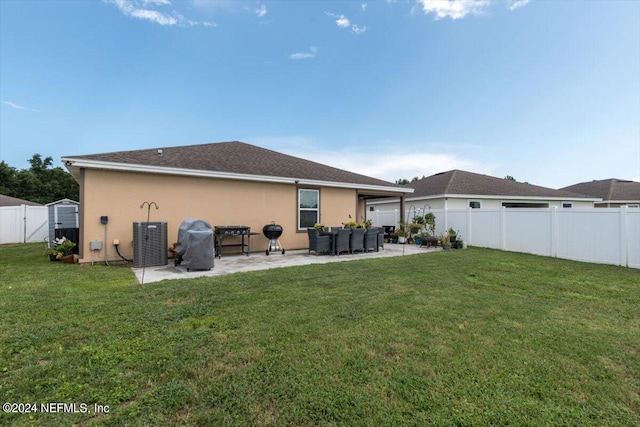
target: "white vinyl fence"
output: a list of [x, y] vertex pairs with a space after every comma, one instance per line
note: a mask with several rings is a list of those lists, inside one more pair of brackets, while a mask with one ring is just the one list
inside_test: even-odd
[[[640, 268], [640, 209], [623, 207], [619, 208], [609, 208], [561, 209], [552, 207], [536, 209], [492, 209], [432, 210], [436, 217], [436, 234], [441, 234], [450, 227], [458, 231], [460, 236], [470, 245], [589, 262], [611, 264], [635, 268]], [[368, 212], [368, 218], [372, 219], [374, 226], [391, 225], [397, 226], [399, 221], [399, 213], [392, 211]]]
[[11, 243], [21, 243], [44, 242], [48, 235], [48, 208], [45, 206], [37, 206], [19, 205], [21, 206], [0, 207], [0, 244]]

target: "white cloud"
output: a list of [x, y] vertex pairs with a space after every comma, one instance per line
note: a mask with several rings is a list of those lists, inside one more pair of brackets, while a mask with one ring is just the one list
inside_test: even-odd
[[266, 6], [263, 3], [260, 7], [260, 8], [254, 10], [254, 12], [257, 16], [261, 18], [268, 14]]
[[366, 32], [367, 28], [365, 27], [361, 27], [357, 25], [353, 24], [351, 28], [351, 32], [358, 35], [363, 33]]
[[524, 6], [530, 2], [530, 0], [507, 0], [508, 2], [509, 10], [513, 11]]
[[342, 169], [392, 182], [404, 178], [411, 180], [414, 176], [421, 177], [454, 169], [460, 169], [480, 173], [490, 173], [491, 168], [474, 160], [460, 157], [454, 154], [444, 153], [412, 153], [410, 162], [407, 162], [406, 154], [400, 149], [396, 152], [387, 152], [383, 157], [379, 153], [345, 150], [337, 152], [314, 153], [310, 156], [309, 152], [289, 153], [290, 154]]
[[463, 18], [468, 15], [479, 15], [485, 13], [486, 9], [490, 4], [490, 0], [417, 0], [422, 7], [425, 14], [434, 14], [436, 19], [440, 19], [449, 17], [453, 20]]
[[192, 26], [201, 25], [209, 27], [214, 27], [217, 25], [213, 22], [204, 22], [194, 21], [186, 18], [174, 9], [168, 12], [157, 10], [158, 7], [171, 6], [171, 2], [167, 0], [102, 0], [108, 3], [114, 4], [125, 16], [148, 21], [165, 26]]
[[361, 10], [364, 12], [366, 12], [368, 6], [367, 3], [362, 3], [361, 6]]
[[25, 107], [14, 103], [9, 101], [0, 101], [0, 102], [13, 108], [16, 109], [22, 110], [35, 112], [39, 112], [39, 110], [37, 110]]
[[148, 4], [157, 5], [171, 5], [171, 2], [168, 0], [143, 0], [143, 6], [147, 6]]
[[300, 52], [289, 55], [289, 59], [296, 60], [314, 58], [318, 52], [318, 48], [313, 46], [309, 48], [309, 52]]
[[[379, 149], [373, 148], [368, 150], [360, 147], [333, 149], [318, 149], [324, 144], [309, 136], [277, 136], [275, 137], [252, 137], [246, 138], [256, 144], [277, 151], [323, 164], [391, 182], [404, 178], [411, 180], [414, 177], [430, 176], [436, 173], [456, 169], [466, 170], [472, 172], [491, 175], [494, 171], [493, 166], [479, 161], [450, 152], [428, 152], [420, 153], [412, 151], [410, 162], [407, 158], [406, 147], [408, 142], [390, 141], [384, 144], [386, 153], [382, 156]], [[442, 146], [442, 150], [446, 150], [446, 146]]]
[[351, 24], [349, 19], [343, 15], [341, 15], [337, 17], [336, 22], [337, 26], [341, 28], [348, 28]]
[[340, 15], [329, 12], [325, 12], [326, 15], [331, 18], [335, 18], [336, 25], [340, 28], [347, 29], [354, 34], [358, 35], [365, 32], [367, 28], [363, 26], [360, 26], [356, 24], [352, 24], [349, 18], [344, 15]]

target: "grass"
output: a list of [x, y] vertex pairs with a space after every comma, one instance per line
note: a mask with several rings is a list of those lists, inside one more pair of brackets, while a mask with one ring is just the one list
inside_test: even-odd
[[[128, 267], [66, 265], [48, 261], [41, 245], [0, 245], [0, 402], [37, 403], [39, 412], [27, 414], [0, 413], [0, 425], [360, 425], [385, 426], [410, 425], [576, 425], [639, 425], [640, 415], [640, 271], [475, 248], [411, 256], [287, 268], [219, 277], [169, 281], [139, 286]], [[76, 403], [78, 413], [42, 413], [39, 404], [51, 402]], [[109, 413], [94, 413], [94, 404], [109, 405]]]

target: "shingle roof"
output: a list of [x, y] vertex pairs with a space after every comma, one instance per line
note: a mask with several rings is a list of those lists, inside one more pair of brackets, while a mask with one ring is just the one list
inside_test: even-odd
[[413, 182], [407, 185], [415, 189], [414, 193], [410, 198], [444, 195], [466, 195], [489, 196], [530, 197], [559, 198], [568, 198], [573, 199], [585, 197], [572, 192], [558, 190], [494, 177], [460, 170], [452, 170], [447, 172], [439, 173]]
[[564, 190], [588, 196], [601, 198], [605, 201], [640, 201], [640, 182], [631, 181], [612, 178], [603, 180], [596, 180], [580, 183], [562, 188]]
[[43, 206], [42, 204], [25, 200], [4, 195], [0, 194], [0, 206], [19, 206], [25, 204], [23, 205], [34, 206]]
[[[404, 188], [390, 182], [366, 176], [248, 144], [242, 142], [234, 141], [183, 146], [167, 147], [76, 156], [64, 156], [65, 159], [77, 159], [133, 165], [141, 165], [165, 168], [174, 168], [203, 171], [211, 171], [236, 174], [254, 175], [346, 183], [365, 185]], [[158, 150], [162, 150], [162, 155], [158, 155]]]

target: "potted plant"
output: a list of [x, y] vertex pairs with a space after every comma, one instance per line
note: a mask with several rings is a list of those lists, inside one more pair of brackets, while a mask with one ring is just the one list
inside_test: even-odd
[[74, 257], [73, 250], [76, 245], [75, 243], [65, 238], [55, 241], [56, 245], [52, 252], [56, 252], [56, 259], [61, 260], [66, 263], [74, 263], [75, 261]]
[[419, 233], [423, 226], [424, 225], [414, 222], [411, 223], [407, 225], [411, 234], [414, 235]]
[[397, 232], [393, 232], [389, 234], [391, 242], [391, 243], [395, 243], [394, 244], [398, 243], [398, 239], [399, 237]]
[[424, 220], [426, 227], [427, 230], [431, 236], [435, 236], [435, 229], [436, 225], [435, 220], [435, 215], [431, 212], [428, 213], [424, 215]]
[[440, 242], [443, 249], [443, 250], [447, 250], [451, 249], [451, 246], [450, 237], [448, 233], [448, 232], [440, 236]]
[[398, 237], [398, 243], [402, 244], [406, 243], [407, 233], [405, 230], [401, 228], [401, 229], [396, 232], [396, 233]]
[[454, 244], [456, 241], [457, 236], [457, 232], [452, 228], [450, 227], [448, 231], [449, 237], [450, 235], [450, 240], [451, 244]]

